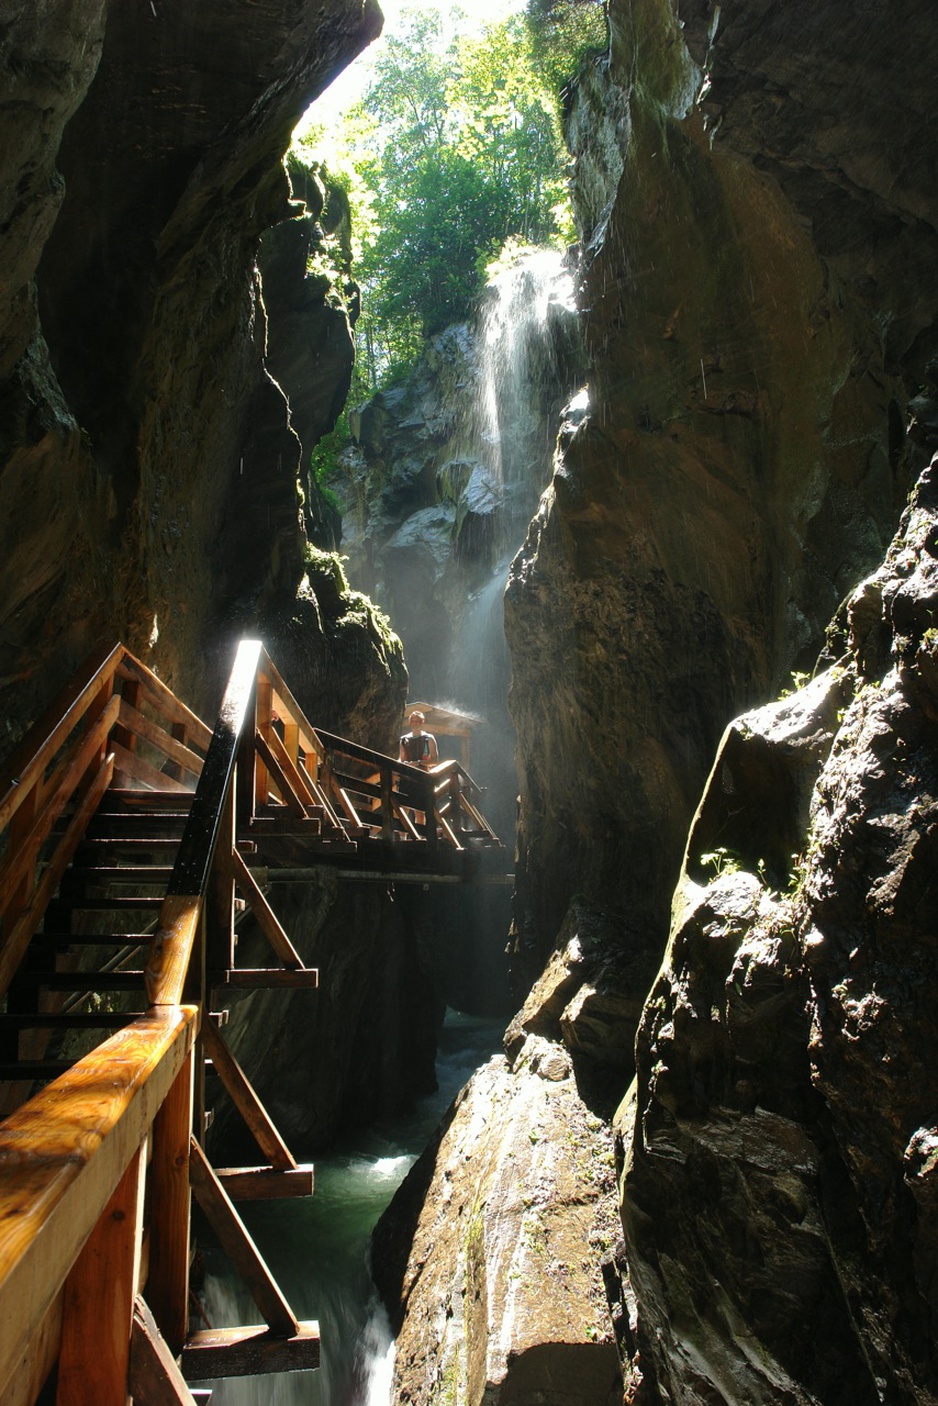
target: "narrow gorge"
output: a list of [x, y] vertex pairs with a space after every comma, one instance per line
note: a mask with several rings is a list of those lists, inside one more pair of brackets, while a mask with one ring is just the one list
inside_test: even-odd
[[[286, 154], [300, 117], [383, 27], [377, 0], [206, 0], [200, 4], [8, 0], [0, 14], [0, 739], [7, 754], [93, 647], [119, 639], [206, 719], [214, 716], [238, 639], [261, 638], [315, 725], [395, 757], [407, 701], [446, 707], [472, 730], [472, 770], [507, 851], [464, 886], [355, 881], [326, 863], [303, 885], [272, 884], [280, 917], [320, 990], [227, 997], [230, 1045], [284, 1133], [347, 1177], [356, 1137], [387, 1137], [369, 1165], [395, 1163], [370, 1245], [370, 1272], [396, 1339], [392, 1373], [381, 1334], [369, 1350], [389, 1371], [328, 1370], [314, 1389], [298, 1374], [246, 1400], [417, 1406], [925, 1406], [938, 1401], [934, 895], [938, 836], [938, 211], [935, 134], [938, 16], [929, 0], [607, 0], [607, 46], [586, 49], [561, 95], [577, 240], [567, 251], [526, 249], [501, 262], [470, 318], [432, 331], [406, 377], [356, 400], [354, 326], [362, 311], [349, 192], [322, 166]], [[483, 1024], [478, 1067], [421, 1150], [386, 1133], [434, 1091], [447, 1006]], [[309, 458], [346, 412], [350, 435], [324, 475]], [[239, 1120], [218, 1114], [213, 1145], [239, 1149]], [[303, 1220], [284, 1202], [274, 1232], [285, 1247]]]

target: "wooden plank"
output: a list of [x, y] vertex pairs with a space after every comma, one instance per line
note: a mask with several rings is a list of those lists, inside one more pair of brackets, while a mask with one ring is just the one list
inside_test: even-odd
[[113, 746], [116, 768], [123, 775], [139, 781], [144, 787], [193, 796], [193, 788], [177, 781], [118, 743], [114, 741]]
[[[266, 741], [275, 759], [297, 795], [304, 801], [305, 805], [320, 805], [322, 801], [321, 793], [313, 780], [294, 758], [274, 727]], [[296, 731], [295, 725], [290, 729]]]
[[153, 1315], [142, 1298], [138, 1296], [134, 1308], [128, 1385], [135, 1406], [192, 1406], [193, 1399], [181, 1370], [160, 1331]]
[[208, 747], [212, 734], [211, 730], [163, 681], [130, 652], [125, 650], [118, 671], [122, 677], [134, 678], [143, 685], [144, 694], [160, 714], [169, 720], [183, 724], [187, 729], [196, 745], [204, 749]]
[[271, 730], [273, 701], [270, 681], [263, 669], [263, 664], [259, 662], [256, 674], [255, 707], [254, 726], [255, 730], [254, 781], [254, 808], [267, 803], [269, 792], [269, 783], [266, 766], [262, 757], [258, 756], [256, 746], [258, 733], [265, 733]]
[[127, 1167], [146, 1136], [155, 1111], [167, 1095], [193, 1043], [197, 1011], [187, 1008], [149, 1014], [115, 1035], [6, 1119], [0, 1128], [0, 1376], [0, 1400], [5, 1400], [6, 1385], [18, 1368], [27, 1342], [58, 1296], [63, 1283]]
[[282, 717], [285, 710], [292, 722], [298, 725], [304, 745], [313, 750], [321, 759], [322, 751], [317, 732], [308, 721], [303, 710], [286, 684], [273, 662], [265, 650], [263, 658], [263, 666], [273, 688], [279, 711]]
[[219, 1032], [210, 1021], [202, 1026], [202, 1042], [205, 1053], [213, 1062], [217, 1072], [262, 1152], [278, 1170], [295, 1170], [297, 1164], [242, 1068]]
[[192, 1336], [182, 1354], [181, 1366], [187, 1380], [193, 1382], [232, 1377], [312, 1370], [318, 1367], [320, 1362], [319, 1324], [313, 1321], [298, 1322], [295, 1334], [288, 1338], [278, 1338], [261, 1326], [200, 1331]]
[[199, 1144], [192, 1138], [190, 1145], [190, 1177], [193, 1191], [234, 1267], [244, 1280], [260, 1312], [274, 1335], [283, 1338], [290, 1338], [299, 1331], [299, 1324], [245, 1226], [214, 1172]]
[[61, 1337], [63, 1292], [59, 1292], [52, 1304], [39, 1321], [23, 1348], [20, 1361], [3, 1390], [3, 1406], [34, 1406], [40, 1396], [40, 1392], [55, 1364]]
[[235, 938], [235, 902], [233, 852], [235, 844], [235, 800], [232, 786], [228, 792], [220, 820], [214, 855], [209, 875], [209, 891], [206, 896], [205, 964], [212, 969], [226, 969], [234, 964]]
[[28, 904], [8, 933], [4, 932], [0, 954], [0, 994], [6, 990], [19, 965], [70, 860], [82, 837], [89, 821], [111, 780], [114, 762], [113, 755], [109, 755], [68, 824], [54, 855], [36, 887]]
[[35, 863], [41, 848], [85, 774], [93, 764], [97, 753], [104, 743], [117, 715], [120, 700], [115, 697], [108, 704], [101, 716], [82, 741], [73, 755], [64, 759], [50, 781], [50, 794], [26, 833], [15, 844], [12, 830], [7, 860], [0, 869], [0, 895], [9, 895]]
[[119, 703], [119, 721], [132, 734], [143, 738], [161, 751], [173, 762], [197, 778], [201, 774], [204, 759], [184, 745], [158, 724], [147, 718], [125, 698], [120, 698]]
[[242, 857], [235, 850], [231, 857], [235, 882], [242, 892], [275, 953], [286, 967], [296, 970], [304, 970], [304, 964], [269, 904]]
[[312, 990], [318, 989], [318, 969], [307, 968], [300, 970], [269, 968], [254, 969], [244, 968], [235, 968], [229, 970], [222, 980], [215, 984], [221, 989], [227, 988], [252, 990], [261, 989]]
[[0, 772], [0, 830], [5, 828], [29, 791], [41, 778], [45, 768], [101, 690], [113, 676], [124, 651], [120, 644], [97, 651], [88, 658], [72, 679], [27, 732]]
[[314, 1194], [314, 1168], [312, 1164], [304, 1164], [294, 1168], [280, 1169], [274, 1167], [236, 1168], [216, 1169], [216, 1174], [232, 1201], [304, 1198]]
[[143, 1202], [142, 1185], [146, 1162], [139, 1147], [131, 1158], [106, 1207], [82, 1249], [66, 1281], [63, 1303], [63, 1324], [58, 1366], [56, 1406], [126, 1406], [132, 1323], [139, 1267], [140, 1238], [139, 1225]]
[[257, 661], [262, 647], [258, 641], [245, 640], [240, 643], [222, 701], [196, 793], [177, 857], [175, 873], [168, 892], [182, 895], [205, 892], [225, 803], [231, 785], [240, 742], [253, 739], [253, 727], [245, 733], [245, 721], [253, 696]]
[[178, 1353], [185, 1342], [188, 1324], [190, 1231], [189, 1144], [192, 1122], [193, 1096], [193, 1057], [190, 1053], [154, 1121], [150, 1173], [150, 1224], [152, 1229], [147, 1294], [162, 1335], [174, 1353]]
[[180, 895], [170, 894], [163, 900], [159, 916], [157, 931], [151, 944], [145, 975], [147, 998], [152, 1006], [173, 1006], [179, 1002], [190, 963], [202, 910], [202, 899], [197, 895]]
[[[305, 794], [298, 793], [286, 771], [281, 765], [263, 734], [258, 730], [255, 737], [256, 751], [266, 766], [269, 778], [286, 806], [295, 815], [305, 819], [307, 812], [307, 800]], [[276, 736], [276, 730], [272, 727], [270, 736]]]

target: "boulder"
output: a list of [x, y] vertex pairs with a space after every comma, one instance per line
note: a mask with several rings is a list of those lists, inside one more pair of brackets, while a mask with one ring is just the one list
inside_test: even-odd
[[411, 1171], [373, 1235], [373, 1270], [398, 1332], [393, 1399], [424, 1404], [550, 1406], [611, 1406], [622, 1397], [619, 1367], [599, 1260], [618, 1240], [611, 1141], [608, 1126], [589, 1112], [578, 1096], [568, 1053], [554, 1042], [532, 1034], [511, 1070], [500, 1056], [479, 1070], [452, 1108], [436, 1140]]

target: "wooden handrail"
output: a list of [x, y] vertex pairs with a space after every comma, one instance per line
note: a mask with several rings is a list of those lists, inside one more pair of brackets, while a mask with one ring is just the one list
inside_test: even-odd
[[11, 1385], [22, 1361], [35, 1351], [54, 1359], [59, 1345], [43, 1341], [42, 1329], [65, 1280], [131, 1160], [145, 1140], [155, 1116], [185, 1062], [195, 1034], [197, 1011], [192, 1007], [148, 1014], [118, 1033], [6, 1119], [0, 1133], [0, 1400], [14, 1403]]
[[94, 653], [27, 732], [0, 773], [0, 831], [6, 827], [56, 754], [59, 748], [79, 724], [94, 699], [113, 677], [125, 653], [123, 646], [119, 645]]
[[219, 831], [232, 782], [236, 757], [254, 688], [262, 644], [258, 641], [241, 641], [230, 676], [170, 880], [146, 968], [147, 995], [151, 1005], [173, 1005], [180, 1001], [191, 959]]

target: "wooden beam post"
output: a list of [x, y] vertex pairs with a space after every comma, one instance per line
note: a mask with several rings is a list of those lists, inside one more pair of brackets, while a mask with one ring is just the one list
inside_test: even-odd
[[127, 1406], [131, 1330], [140, 1258], [140, 1218], [142, 1210], [142, 1180], [145, 1159], [141, 1147], [132, 1158], [65, 1282], [56, 1406]]
[[296, 1169], [297, 1164], [250, 1082], [212, 1021], [206, 1021], [202, 1029], [203, 1047], [207, 1056], [212, 1059], [215, 1069], [264, 1155], [269, 1158], [271, 1165], [279, 1170]]
[[192, 1138], [190, 1150], [190, 1173], [193, 1191], [234, 1267], [244, 1280], [257, 1306], [275, 1337], [291, 1338], [299, 1332], [299, 1324], [245, 1226], [219, 1181], [199, 1144]]
[[172, 1352], [161, 1334], [153, 1315], [142, 1298], [138, 1296], [134, 1309], [130, 1359], [129, 1384], [135, 1406], [192, 1406], [193, 1398]]
[[193, 1107], [193, 1059], [191, 1051], [154, 1121], [150, 1173], [150, 1250], [147, 1294], [162, 1336], [177, 1355], [187, 1339], [188, 1317], [190, 1216], [189, 1149]]

